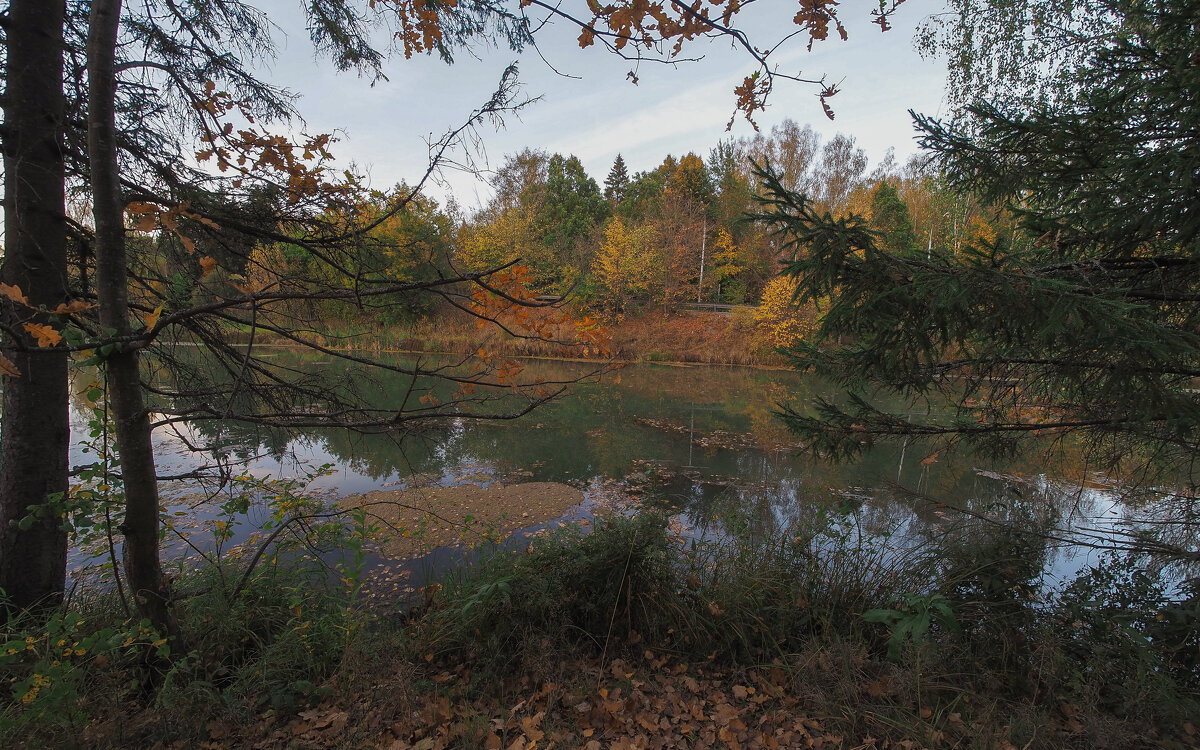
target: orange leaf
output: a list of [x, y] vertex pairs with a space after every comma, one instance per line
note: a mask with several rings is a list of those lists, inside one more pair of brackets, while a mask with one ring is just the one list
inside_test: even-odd
[[0, 372], [11, 377], [20, 377], [21, 373], [15, 364], [3, 356], [0, 356]]
[[159, 305], [153, 312], [146, 316], [145, 321], [145, 327], [146, 331], [152, 330], [155, 326], [163, 310], [163, 306]]
[[45, 325], [32, 323], [25, 323], [23, 327], [32, 335], [36, 338], [38, 347], [47, 348], [52, 347], [59, 343], [62, 339], [61, 334], [49, 325]]
[[27, 306], [29, 305], [27, 297], [22, 292], [19, 286], [0, 283], [0, 295]]
[[198, 260], [203, 272], [202, 276], [206, 277], [216, 269], [218, 264], [216, 260], [210, 256], [204, 256]]
[[195, 250], [195, 243], [188, 237], [184, 235], [180, 234], [179, 237], [186, 251], [190, 254], [194, 254]]
[[53, 314], [71, 314], [92, 309], [96, 305], [80, 300], [76, 300], [69, 303], [61, 303], [53, 310]]
[[138, 219], [134, 227], [137, 231], [147, 232], [154, 231], [157, 227], [157, 217], [153, 214], [142, 214]]
[[936, 451], [923, 459], [920, 463], [923, 466], [930, 466], [938, 461], [940, 451]]

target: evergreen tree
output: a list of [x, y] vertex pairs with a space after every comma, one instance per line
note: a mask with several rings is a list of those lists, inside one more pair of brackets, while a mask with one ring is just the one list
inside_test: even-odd
[[604, 182], [604, 196], [614, 207], [623, 201], [630, 181], [626, 165], [621, 154], [618, 154], [615, 159], [613, 165]]
[[871, 226], [878, 233], [881, 246], [889, 250], [911, 252], [917, 249], [917, 241], [908, 208], [893, 186], [885, 180], [881, 182], [871, 193]]
[[[1200, 448], [1200, 395], [1193, 386], [1200, 373], [1200, 271], [1200, 85], [1196, 53], [1200, 46], [1200, 0], [1104, 0], [1121, 32], [1093, 54], [1073, 89], [1052, 105], [1035, 105], [1023, 111], [981, 103], [971, 106], [969, 128], [918, 117], [923, 147], [932, 152], [951, 184], [1012, 212], [1018, 228], [963, 242], [959, 256], [891, 251], [859, 216], [836, 220], [762, 171], [769, 192], [762, 215], [793, 254], [786, 271], [798, 280], [800, 301], [832, 298], [816, 344], [795, 352], [797, 366], [816, 370], [847, 389], [845, 400], [787, 408], [787, 422], [817, 448], [836, 456], [853, 455], [880, 439], [917, 436], [947, 442], [965, 439], [1002, 452], [1015, 449], [1028, 434], [1075, 438], [1108, 462], [1131, 456], [1189, 471]], [[888, 411], [865, 394], [890, 394], [948, 404], [922, 419], [909, 409]]]
[[548, 161], [546, 182], [539, 187], [541, 191], [535, 222], [536, 229], [541, 233], [544, 252], [537, 257], [527, 259], [537, 277], [549, 283], [549, 288], [562, 291], [571, 284], [584, 265], [582, 258], [578, 257], [578, 243], [608, 214], [608, 207], [595, 180], [588, 175], [577, 157], [554, 154]]

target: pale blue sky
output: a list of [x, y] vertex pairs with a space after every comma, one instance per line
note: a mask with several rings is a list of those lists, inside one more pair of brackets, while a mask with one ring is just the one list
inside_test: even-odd
[[[698, 44], [692, 51], [705, 56], [702, 61], [671, 66], [643, 62], [638, 86], [626, 81], [630, 65], [598, 47], [578, 49], [575, 31], [562, 24], [539, 32], [541, 54], [564, 76], [556, 74], [532, 49], [518, 56], [507, 49], [484, 51], [476, 60], [463, 53], [453, 67], [431, 58], [397, 59], [387, 65], [388, 80], [372, 85], [352, 74], [337, 74], [328, 63], [314, 60], [296, 0], [270, 0], [264, 4], [281, 29], [280, 54], [267, 77], [304, 95], [299, 104], [309, 132], [345, 131], [334, 152], [342, 162], [353, 161], [369, 169], [373, 185], [383, 187], [421, 175], [428, 160], [424, 138], [434, 138], [459, 123], [491, 94], [506, 63], [517, 60], [526, 95], [543, 97], [499, 131], [480, 129], [487, 165], [498, 166], [505, 155], [529, 146], [578, 156], [591, 175], [600, 183], [620, 151], [632, 172], [655, 168], [668, 153], [678, 156], [692, 150], [704, 157], [720, 139], [753, 134], [751, 126], [739, 117], [730, 133], [724, 129], [734, 108], [733, 88], [753, 67], [749, 59], [723, 42]], [[874, 165], [893, 146], [901, 162], [916, 150], [908, 108], [933, 115], [942, 111], [945, 70], [941, 60], [923, 60], [912, 47], [914, 28], [930, 13], [942, 8], [939, 0], [909, 0], [894, 17], [895, 28], [884, 34], [868, 20], [869, 2], [844, 3], [841, 9], [850, 31], [850, 40], [818, 43], [810, 54], [798, 37], [773, 57], [780, 69], [841, 83], [842, 92], [830, 100], [838, 120], [826, 120], [811, 85], [779, 83], [766, 113], [755, 118], [764, 130], [788, 117], [811, 125], [827, 139], [839, 131], [855, 137]], [[745, 12], [744, 22], [760, 46], [775, 41], [762, 32], [789, 30], [795, 5], [785, 0], [761, 0]], [[487, 186], [470, 175], [448, 173], [446, 185], [429, 190], [438, 198], [450, 189], [468, 210], [487, 200]]]

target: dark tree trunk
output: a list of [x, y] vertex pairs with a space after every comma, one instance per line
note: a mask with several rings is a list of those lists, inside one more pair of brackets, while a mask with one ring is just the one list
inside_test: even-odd
[[[63, 83], [64, 0], [10, 0], [6, 24], [7, 58], [3, 129], [5, 238], [4, 259], [0, 281], [20, 288], [31, 304], [53, 308], [67, 299], [67, 270], [62, 139], [65, 102]], [[19, 368], [20, 375], [3, 377], [3, 413], [0, 443], [0, 584], [11, 606], [22, 608], [58, 602], [64, 591], [67, 541], [59, 501], [68, 490], [68, 458], [69, 442], [67, 353], [53, 348], [27, 352], [16, 351], [12, 335], [21, 335], [22, 322], [47, 323], [28, 308], [5, 299], [2, 317], [8, 331], [4, 338], [2, 354]], [[30, 513], [30, 506], [42, 509], [31, 526], [22, 531], [17, 524]]]
[[[131, 335], [124, 219], [124, 202], [120, 185], [115, 120], [115, 79], [114, 64], [121, 0], [93, 0], [87, 44], [89, 79], [88, 146], [96, 240], [94, 249], [101, 324], [119, 337]], [[135, 345], [116, 346], [105, 362], [110, 405], [126, 498], [123, 553], [126, 577], [140, 612], [162, 633], [174, 633], [168, 590], [159, 562], [159, 507], [149, 415], [144, 405], [140, 381], [139, 350]]]

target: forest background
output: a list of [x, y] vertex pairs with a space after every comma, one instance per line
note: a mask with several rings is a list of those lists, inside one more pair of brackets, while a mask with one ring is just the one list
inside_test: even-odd
[[[630, 174], [620, 154], [601, 181], [586, 173], [578, 157], [529, 149], [507, 156], [490, 181], [495, 197], [470, 217], [452, 201], [446, 207], [424, 197], [371, 231], [383, 253], [378, 262], [399, 281], [484, 270], [518, 262], [527, 268], [530, 289], [547, 301], [561, 299], [581, 314], [595, 316], [607, 326], [619, 358], [781, 364], [776, 348], [791, 346], [815, 330], [821, 305], [793, 305], [794, 281], [780, 275], [780, 246], [763, 225], [743, 218], [756, 207], [754, 164], [772, 164], [786, 188], [812, 196], [820, 210], [838, 217], [866, 216], [888, 250], [950, 253], [963, 244], [994, 238], [1006, 219], [946, 185], [920, 154], [899, 165], [890, 151], [873, 169], [853, 137], [839, 134], [824, 144], [812, 127], [788, 120], [754, 136], [718, 141], [708, 154], [667, 155], [656, 169]], [[345, 303], [328, 303], [293, 312], [324, 321], [328, 344], [348, 347], [458, 351], [473, 343], [470, 321], [451, 310], [412, 306], [365, 313]], [[310, 258], [301, 247], [278, 243], [256, 249], [248, 264], [219, 263], [236, 274], [252, 273], [261, 285], [303, 273]], [[509, 353], [549, 354], [553, 348], [509, 337], [503, 345]], [[729, 313], [725, 316], [695, 315], [700, 311]]]
[[[0, 571], [12, 616], [2, 658], [11, 689], [5, 727], [55, 736], [102, 713], [119, 744], [125, 715], [241, 717], [261, 739], [279, 714], [334, 694], [314, 683], [385, 649], [359, 600], [361, 572], [337, 567], [342, 586], [311, 592], [311, 571], [279, 564], [270, 535], [246, 563], [224, 560], [177, 585], [160, 567], [162, 522], [151, 431], [201, 419], [401, 433], [432, 421], [520, 417], [570, 384], [520, 381], [520, 369], [493, 356], [541, 347], [606, 361], [612, 352], [598, 323], [625, 325], [642, 314], [684, 320], [687, 308], [730, 305], [728, 323], [757, 357], [778, 348], [850, 390], [844, 407], [819, 401], [816, 416], [788, 408], [788, 425], [827, 455], [855, 455], [876, 439], [989, 442], [1000, 452], [1020, 449], [1022, 436], [1075, 440], [1118, 469], [1123, 459], [1190, 471], [1196, 451], [1194, 136], [1195, 2], [1101, 2], [1046, 28], [1066, 34], [1075, 57], [1061, 78], [1020, 37], [1047, 18], [960, 15], [957, 30], [989, 29], [958, 70], [1000, 71], [1009, 89], [959, 87], [972, 101], [958, 124], [916, 118], [939, 163], [869, 164], [848, 136], [827, 141], [790, 122], [752, 138], [719, 141], [708, 154], [667, 155], [659, 167], [630, 176], [619, 158], [601, 184], [573, 156], [529, 150], [510, 156], [494, 178], [495, 199], [470, 217], [420, 194], [437, 161], [475, 126], [519, 110], [511, 69], [464, 126], [431, 145], [434, 165], [411, 185], [374, 191], [352, 170], [331, 170], [328, 133], [289, 140], [264, 128], [294, 115], [290, 95], [258, 80], [220, 46], [230, 42], [248, 59], [270, 53], [258, 12], [231, 0], [189, 4], [55, 3], [54, 10], [16, 1], [2, 19], [5, 38], [4, 442], [0, 450]], [[822, 507], [810, 524], [770, 541], [736, 537], [710, 557], [682, 556], [657, 516], [613, 520], [602, 533], [560, 537], [462, 584], [420, 622], [387, 631], [415, 675], [434, 662], [465, 690], [537, 688], [535, 702], [556, 690], [537, 662], [552, 642], [579, 646], [588, 666], [627, 681], [626, 657], [657, 670], [676, 657], [676, 628], [686, 631], [687, 656], [739, 668], [769, 663], [762, 694], [801, 690], [834, 672], [810, 664], [841, 660], [863, 712], [842, 713], [848, 733], [887, 731], [897, 744], [979, 738], [985, 743], [1192, 742], [1198, 593], [1170, 567], [1194, 563], [1194, 481], [1164, 492], [1145, 475], [1156, 534], [1132, 530], [1117, 553], [1041, 606], [1038, 574], [1050, 533], [1018, 498], [997, 518], [966, 514], [964, 532], [917, 561], [854, 544], [855, 508]], [[643, 729], [685, 733], [617, 703], [576, 722], [573, 698], [558, 693], [543, 714], [492, 724], [493, 704], [454, 724], [449, 707], [418, 726], [391, 727], [398, 747], [539, 742], [548, 714], [561, 738]], [[728, 23], [743, 5], [729, 2], [719, 22], [682, 5], [588, 3], [578, 43], [648, 54], [710, 34], [745, 41]], [[483, 1], [388, 4], [404, 54], [469, 48], [474, 35], [530, 44], [523, 15]], [[281, 525], [326, 532], [361, 564], [368, 517], [345, 518], [280, 486], [257, 486], [229, 503], [266, 495]], [[409, 378], [401, 401], [380, 407], [360, 398], [366, 379], [315, 377], [272, 361], [272, 340]], [[93, 602], [99, 625], [83, 620], [63, 584], [68, 538], [80, 533], [102, 539], [118, 590]], [[339, 66], [379, 74], [382, 58], [336, 1], [308, 5], [315, 43]], [[357, 356], [359, 348], [445, 348], [453, 315], [492, 334], [457, 370]], [[68, 363], [100, 371], [78, 396], [92, 412], [94, 465], [68, 467]], [[735, 89], [737, 111], [752, 119], [780, 77], [759, 49], [742, 46], [760, 68]], [[882, 411], [863, 397], [880, 392], [950, 398], [954, 419]], [[842, 30], [833, 2], [803, 2], [794, 22], [814, 42]], [[751, 736], [721, 696], [704, 731], [732, 747]], [[133, 730], [177, 741], [229, 731], [211, 723]], [[59, 210], [67, 186], [89, 196], [91, 219]], [[758, 225], [741, 222], [759, 180], [766, 186]], [[504, 408], [488, 387], [525, 399], [514, 411], [470, 412], [473, 406]], [[625, 615], [622, 664], [608, 658], [618, 612]], [[793, 733], [821, 728], [804, 723], [757, 733], [761, 745]], [[835, 85], [810, 80], [828, 117]], [[356, 729], [377, 734], [384, 711], [367, 711]], [[428, 377], [456, 387], [448, 400], [434, 398]], [[898, 2], [871, 11], [881, 29]], [[1030, 59], [1040, 91], [1019, 78]], [[345, 726], [345, 711], [315, 729]], [[755, 703], [740, 682], [732, 700]], [[485, 652], [513, 662], [475, 662]]]

